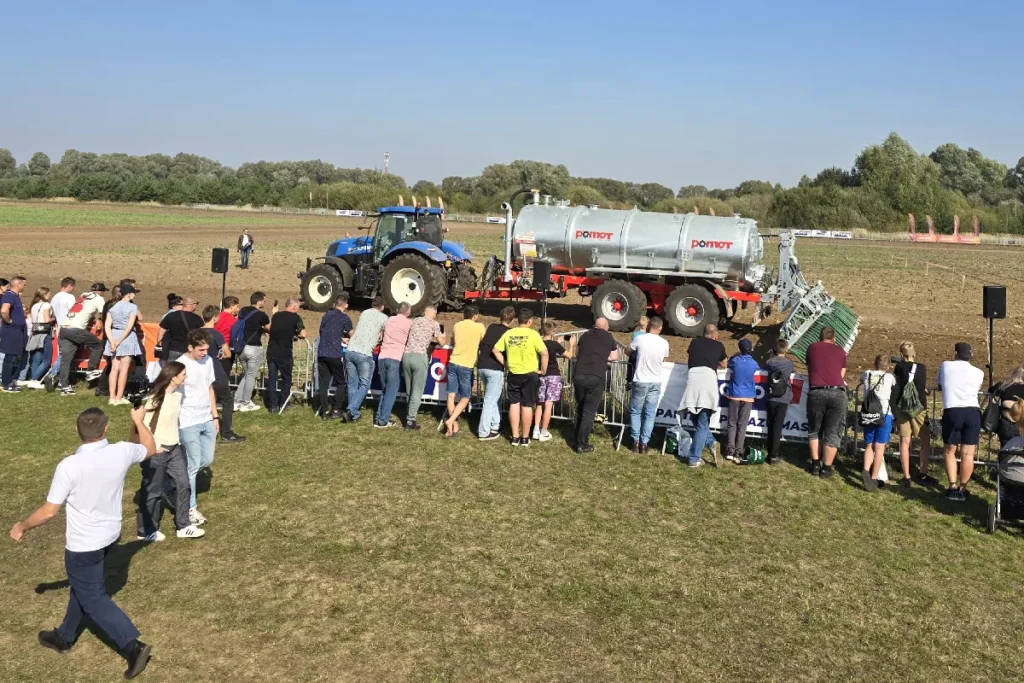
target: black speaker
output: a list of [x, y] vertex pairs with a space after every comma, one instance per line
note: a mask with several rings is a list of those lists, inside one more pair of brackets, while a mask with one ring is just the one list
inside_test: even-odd
[[549, 288], [551, 276], [552, 268], [551, 262], [546, 260], [533, 260], [534, 289], [541, 291], [545, 291]]
[[995, 285], [985, 285], [983, 288], [983, 317], [990, 319], [1002, 319], [1006, 317], [1006, 290], [1005, 286]]
[[229, 268], [228, 262], [229, 260], [229, 250], [226, 248], [213, 248], [212, 253], [212, 258], [211, 271], [214, 273], [223, 274], [228, 272]]

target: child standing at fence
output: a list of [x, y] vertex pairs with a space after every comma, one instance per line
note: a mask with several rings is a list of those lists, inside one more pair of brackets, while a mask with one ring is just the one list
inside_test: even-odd
[[533, 433], [532, 438], [543, 443], [552, 439], [549, 428], [555, 403], [561, 400], [562, 390], [562, 378], [558, 358], [572, 358], [574, 337], [568, 350], [560, 343], [552, 339], [555, 328], [554, 322], [547, 321], [543, 326], [543, 340], [548, 352], [548, 363], [543, 376], [540, 379], [538, 397], [539, 409], [535, 411]]
[[862, 476], [863, 484], [866, 491], [873, 492], [879, 487], [878, 477], [883, 461], [885, 449], [891, 438], [893, 419], [890, 403], [893, 388], [896, 384], [896, 378], [889, 371], [890, 361], [886, 355], [878, 355], [875, 360], [874, 370], [863, 372], [861, 382], [865, 395], [864, 406], [878, 407], [879, 414], [872, 424], [863, 425], [865, 446]]

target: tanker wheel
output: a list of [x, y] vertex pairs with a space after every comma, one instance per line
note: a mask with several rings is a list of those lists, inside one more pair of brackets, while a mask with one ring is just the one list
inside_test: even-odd
[[645, 294], [634, 284], [621, 280], [607, 280], [597, 288], [592, 296], [592, 311], [595, 319], [602, 317], [608, 320], [609, 329], [616, 332], [631, 331], [636, 327], [641, 316], [646, 312], [648, 306]]
[[341, 275], [337, 269], [327, 264], [319, 264], [312, 267], [303, 274], [300, 287], [301, 297], [308, 310], [322, 312], [330, 310], [334, 305], [334, 300], [343, 290], [343, 284]]
[[711, 324], [717, 324], [721, 315], [720, 309], [713, 294], [699, 285], [689, 284], [680, 286], [673, 290], [667, 299], [665, 307], [665, 314], [670, 326], [678, 335], [688, 337], [696, 337], [701, 336], [706, 325]]
[[400, 304], [405, 303], [411, 305], [411, 315], [420, 315], [427, 305], [439, 306], [445, 292], [445, 273], [440, 267], [415, 254], [402, 254], [393, 259], [383, 270], [381, 281], [382, 294], [388, 307], [393, 313], [397, 312]]

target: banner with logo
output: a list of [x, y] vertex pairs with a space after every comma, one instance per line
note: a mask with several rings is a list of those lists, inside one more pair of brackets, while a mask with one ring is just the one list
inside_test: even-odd
[[[687, 365], [665, 362], [662, 369], [661, 395], [656, 415], [656, 425], [668, 427], [679, 424], [692, 430], [694, 423], [691, 414], [681, 409], [688, 371]], [[806, 440], [808, 436], [806, 401], [807, 376], [794, 374], [792, 378], [793, 398], [788, 410], [783, 430], [783, 439], [788, 440]], [[755, 375], [756, 395], [746, 432], [748, 437], [762, 437], [767, 435], [768, 372], [762, 370]], [[729, 370], [719, 370], [718, 379], [720, 400], [719, 407], [712, 416], [710, 424], [713, 431], [723, 431], [727, 430], [728, 404], [725, 389], [729, 376]]]
[[[428, 401], [445, 401], [447, 397], [447, 367], [451, 352], [451, 347], [436, 347], [429, 358], [427, 379], [422, 398]], [[379, 397], [383, 387], [377, 368], [377, 354], [374, 354], [374, 372], [371, 383], [370, 394]], [[401, 378], [401, 383], [399, 388], [398, 395], [403, 397], [407, 395], [404, 378]]]

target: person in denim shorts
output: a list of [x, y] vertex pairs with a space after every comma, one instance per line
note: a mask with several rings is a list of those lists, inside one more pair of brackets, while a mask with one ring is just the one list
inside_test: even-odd
[[551, 322], [545, 322], [543, 326], [543, 334], [542, 338], [548, 351], [548, 364], [544, 374], [540, 379], [538, 391], [538, 404], [541, 408], [535, 411], [532, 439], [542, 442], [548, 441], [552, 438], [549, 430], [554, 404], [561, 400], [562, 390], [562, 377], [558, 362], [559, 358], [568, 358], [572, 356], [571, 348], [567, 351], [561, 343], [553, 340], [555, 325]]
[[459, 431], [458, 419], [468, 406], [472, 394], [474, 373], [480, 345], [486, 331], [485, 326], [478, 322], [478, 310], [473, 306], [465, 306], [463, 320], [453, 326], [453, 348], [447, 368], [447, 407], [446, 416], [439, 426], [439, 430], [444, 428], [446, 437], [454, 437]]

